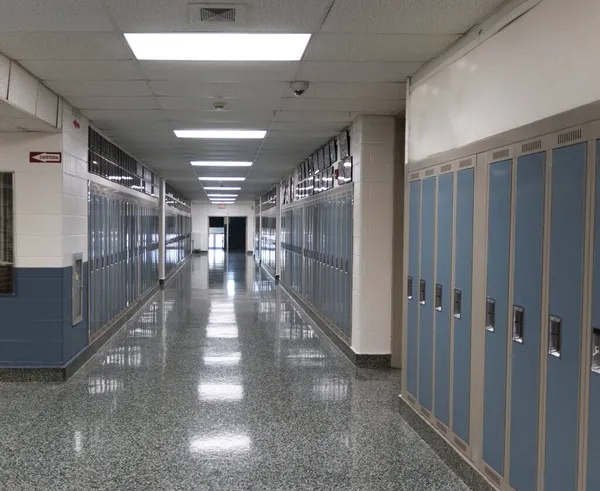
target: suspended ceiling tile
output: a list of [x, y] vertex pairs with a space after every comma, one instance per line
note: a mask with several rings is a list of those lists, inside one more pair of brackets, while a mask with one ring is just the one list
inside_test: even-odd
[[104, 97], [149, 96], [153, 94], [145, 82], [140, 80], [126, 81], [89, 81], [67, 80], [48, 81], [47, 84], [51, 89], [65, 97], [75, 96], [82, 97]]
[[318, 98], [340, 98], [349, 99], [353, 98], [386, 99], [405, 99], [406, 86], [404, 82], [384, 83], [354, 82], [318, 82], [316, 83], [311, 83], [308, 90], [302, 95], [300, 99]]
[[302, 64], [298, 72], [297, 78], [301, 80], [308, 80], [312, 82], [402, 82], [409, 76], [415, 72], [423, 64], [411, 62], [355, 62], [319, 62], [311, 61]]
[[154, 93], [158, 96], [195, 97], [196, 98], [242, 98], [283, 97], [291, 93], [287, 82], [204, 82], [150, 81], [149, 84]]
[[279, 109], [282, 103], [282, 98], [263, 98], [229, 99], [225, 100], [210, 98], [174, 97], [159, 97], [158, 102], [163, 109], [172, 110], [193, 110], [217, 112], [213, 106], [217, 99], [225, 104], [225, 108], [218, 112], [237, 111], [273, 111]]
[[98, 60], [94, 61], [80, 60], [73, 60], [71, 61], [23, 61], [22, 65], [37, 77], [43, 80], [75, 80], [79, 81], [102, 80], [143, 80], [143, 75], [138, 66], [138, 62], [134, 61], [114, 61]]
[[68, 99], [73, 105], [81, 110], [119, 110], [142, 109], [160, 109], [160, 108], [155, 98], [150, 96], [140, 97], [85, 97], [73, 96]]
[[2, 13], [0, 17], [0, 31], [17, 32], [27, 32], [82, 31], [112, 31], [113, 27], [109, 19], [105, 14], [100, 1], [94, 0], [79, 0], [75, 1], [55, 0], [3, 0], [1, 5]]

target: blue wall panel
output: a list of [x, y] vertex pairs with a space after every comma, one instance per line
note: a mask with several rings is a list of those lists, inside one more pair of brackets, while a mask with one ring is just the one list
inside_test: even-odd
[[503, 475], [504, 459], [506, 389], [506, 357], [507, 343], [510, 243], [512, 171], [512, 159], [489, 165], [489, 199], [488, 218], [487, 275], [486, 296], [495, 300], [495, 331], [486, 330], [485, 341], [484, 389], [483, 450], [483, 458], [498, 474]]
[[442, 286], [442, 306], [441, 311], [436, 311], [435, 333], [435, 414], [438, 419], [449, 426], [450, 382], [450, 333], [452, 309], [452, 249], [454, 174], [446, 174], [438, 178], [437, 226], [436, 277], [436, 282]]
[[421, 181], [414, 181], [409, 184], [410, 189], [409, 202], [409, 252], [408, 275], [413, 278], [413, 292], [412, 299], [408, 299], [407, 326], [407, 391], [411, 393], [414, 397], [417, 397], [418, 363], [418, 352], [419, 308], [418, 298], [419, 266], [420, 232]]
[[561, 343], [561, 358], [548, 355], [546, 417], [545, 491], [573, 491], [576, 485], [579, 381], [583, 249], [584, 231], [586, 144], [582, 143], [553, 150], [550, 256], [550, 281], [549, 304], [550, 314], [562, 318]]
[[539, 371], [542, 314], [541, 309], [543, 254], [544, 198], [545, 178], [545, 152], [520, 157], [517, 162], [516, 177], [515, 229], [514, 252], [514, 304], [524, 308], [524, 319], [523, 344], [512, 342], [511, 414], [510, 439], [510, 472], [509, 481], [512, 487], [521, 491], [535, 491], [537, 483], [538, 411]]
[[457, 197], [455, 248], [455, 288], [462, 290], [462, 313], [461, 318], [454, 321], [454, 331], [453, 348], [454, 352], [453, 367], [453, 397], [452, 401], [453, 413], [452, 428], [455, 433], [466, 442], [469, 443], [470, 395], [471, 337], [471, 310], [472, 276], [473, 234], [473, 215], [474, 169], [465, 169], [457, 173]]
[[425, 304], [420, 304], [419, 336], [419, 402], [428, 409], [432, 410], [433, 366], [433, 323], [434, 301], [434, 261], [435, 239], [435, 210], [436, 178], [423, 179], [422, 192], [421, 229], [421, 261], [420, 280], [425, 281], [426, 289]]
[[[600, 482], [600, 440], [600, 420], [597, 416], [600, 412], [600, 373], [592, 372], [590, 375], [590, 381], [589, 392], [590, 390], [588, 433], [588, 455], [587, 478], [587, 489], [591, 490], [596, 488]], [[600, 328], [600, 139], [597, 143], [596, 170], [595, 208], [594, 255], [594, 271], [592, 305], [592, 325], [597, 328]], [[593, 357], [598, 362], [599, 354]], [[587, 331], [587, 335], [592, 336], [591, 332]]]

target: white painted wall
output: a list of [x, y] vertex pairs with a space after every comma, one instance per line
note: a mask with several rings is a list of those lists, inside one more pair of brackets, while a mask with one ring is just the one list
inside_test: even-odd
[[409, 161], [414, 162], [435, 154], [463, 146], [512, 129], [600, 100], [600, 66], [596, 61], [600, 44], [600, 2], [596, 0], [544, 0], [530, 11], [452, 64], [412, 87], [408, 105], [409, 117]]
[[0, 171], [14, 172], [14, 256], [15, 268], [38, 268], [63, 267], [62, 234], [63, 226], [62, 219], [62, 202], [63, 168], [62, 164], [29, 164], [29, 151], [62, 151], [62, 135], [45, 133], [0, 133]]
[[254, 240], [255, 218], [254, 203], [250, 201], [247, 202], [239, 202], [233, 205], [225, 205], [224, 209], [210, 203], [202, 202], [194, 202], [192, 205], [192, 237], [194, 250], [200, 250], [204, 251], [208, 250], [208, 246], [209, 216], [222, 217], [229, 216], [234, 217], [247, 216], [246, 239], [246, 251], [254, 251]]
[[351, 345], [355, 352], [361, 354], [391, 354], [392, 316], [392, 297], [394, 200], [393, 193], [395, 150], [395, 119], [391, 116], [369, 116], [360, 116], [350, 129], [351, 153], [353, 160], [354, 199], [353, 230], [352, 340]]

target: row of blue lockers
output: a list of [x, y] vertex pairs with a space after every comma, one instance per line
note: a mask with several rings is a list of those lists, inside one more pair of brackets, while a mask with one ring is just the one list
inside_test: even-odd
[[600, 421], [600, 293], [600, 243], [600, 140], [589, 138], [592, 125], [491, 152], [423, 172], [409, 183], [408, 259], [405, 370], [405, 393], [408, 400], [485, 474], [500, 489], [562, 491], [600, 488]]

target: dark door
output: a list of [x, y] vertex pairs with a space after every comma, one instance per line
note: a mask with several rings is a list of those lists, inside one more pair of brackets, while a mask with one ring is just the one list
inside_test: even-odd
[[229, 252], [246, 252], [246, 217], [229, 217]]

